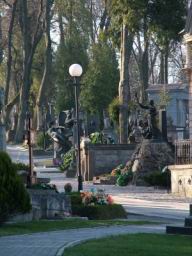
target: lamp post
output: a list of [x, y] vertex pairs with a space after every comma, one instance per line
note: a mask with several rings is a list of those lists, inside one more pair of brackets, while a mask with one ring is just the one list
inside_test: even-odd
[[28, 110], [26, 114], [27, 122], [27, 141], [29, 152], [29, 171], [28, 182], [28, 186], [30, 186], [34, 183], [33, 178], [33, 155], [32, 140], [31, 123], [31, 116], [29, 111]]
[[83, 71], [82, 67], [78, 64], [74, 64], [69, 67], [69, 73], [73, 79], [73, 83], [75, 90], [75, 101], [76, 119], [76, 125], [77, 149], [77, 165], [78, 183], [78, 191], [82, 190], [83, 188], [83, 182], [81, 170], [81, 161], [80, 142], [80, 130], [79, 111], [79, 104], [78, 100], [79, 90], [80, 82], [79, 84], [79, 79], [83, 72]]

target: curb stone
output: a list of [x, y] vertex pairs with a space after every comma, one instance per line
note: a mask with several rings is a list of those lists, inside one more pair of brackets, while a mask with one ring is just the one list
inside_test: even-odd
[[70, 248], [80, 244], [89, 240], [91, 240], [91, 238], [86, 238], [88, 239], [77, 240], [69, 243], [60, 248], [57, 253], [56, 256], [63, 256], [64, 251], [68, 248]]
[[[55, 256], [63, 256], [64, 253], [66, 249], [71, 248], [77, 245], [79, 245], [90, 240], [100, 239], [101, 238], [105, 238], [113, 236], [118, 236], [122, 234], [120, 234], [116, 233], [118, 234], [104, 234], [106, 235], [99, 237], [97, 237], [93, 238], [95, 237], [81, 239], [70, 242], [61, 247], [57, 252]], [[128, 234], [132, 234], [131, 233], [127, 233]], [[123, 233], [124, 236], [126, 233], [125, 234]], [[160, 226], [161, 226], [161, 225], [157, 225]], [[163, 226], [164, 228], [164, 225], [162, 225]], [[95, 227], [98, 228], [100, 227]]]

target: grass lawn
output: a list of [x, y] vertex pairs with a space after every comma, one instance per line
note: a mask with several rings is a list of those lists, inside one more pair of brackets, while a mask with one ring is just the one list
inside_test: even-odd
[[27, 233], [44, 232], [49, 231], [62, 230], [80, 228], [88, 228], [101, 226], [120, 225], [136, 225], [153, 224], [152, 222], [142, 221], [132, 221], [110, 220], [90, 220], [70, 219], [66, 219], [64, 220], [50, 221], [46, 220], [36, 221], [26, 223], [8, 224], [1, 226], [0, 227], [0, 236], [10, 235], [29, 234]]
[[132, 235], [128, 235], [124, 235], [102, 239], [95, 240], [89, 241], [75, 247], [67, 249], [64, 254], [66, 256], [108, 256], [106, 255], [115, 256], [168, 256], [192, 256], [192, 237], [188, 236], [170, 235], [143, 234], [136, 234]]

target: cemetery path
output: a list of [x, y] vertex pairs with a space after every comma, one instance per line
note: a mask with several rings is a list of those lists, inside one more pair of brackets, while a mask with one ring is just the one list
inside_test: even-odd
[[9, 256], [7, 255], [16, 256], [56, 256], [54, 255], [61, 256], [64, 248], [81, 242], [87, 240], [91, 239], [95, 239], [107, 236], [123, 234], [134, 233], [165, 233], [165, 225], [147, 225], [143, 226], [115, 226], [100, 228], [89, 228], [68, 230], [62, 231], [58, 231], [42, 233], [38, 233], [26, 235], [10, 236], [4, 237], [0, 237], [0, 256]]
[[[11, 157], [14, 162], [21, 162], [27, 164], [29, 163], [29, 156], [28, 149], [23, 147], [19, 145], [7, 145], [7, 151], [8, 153]], [[33, 156], [34, 162], [38, 162], [46, 159], [52, 159], [52, 157], [48, 156]]]
[[[88, 182], [83, 182], [84, 190], [97, 189], [97, 188], [104, 189], [107, 193], [112, 195], [116, 203], [119, 203], [123, 205], [127, 212], [142, 215], [148, 216], [159, 217], [169, 220], [171, 219], [180, 221], [189, 215], [189, 203], [192, 203], [192, 198], [188, 199], [183, 197], [178, 197], [170, 193], [165, 190], [154, 189], [153, 187], [138, 187], [132, 186], [120, 187], [113, 185], [94, 185]], [[60, 192], [64, 190], [64, 184], [69, 182], [72, 184], [73, 190], [77, 190], [77, 178], [66, 178], [62, 172], [59, 173], [56, 168], [52, 169], [48, 168], [36, 167], [37, 177], [46, 178], [50, 178], [50, 183], [55, 184]], [[8, 150], [13, 160], [18, 159], [18, 161], [23, 161], [27, 163], [28, 159], [28, 151], [18, 146], [8, 146]], [[35, 162], [37, 163], [42, 161], [42, 158], [36, 157]]]

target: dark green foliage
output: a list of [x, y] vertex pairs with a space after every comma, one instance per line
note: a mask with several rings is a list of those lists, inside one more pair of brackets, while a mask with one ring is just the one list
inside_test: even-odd
[[97, 205], [85, 206], [82, 202], [81, 194], [78, 192], [73, 192], [68, 194], [71, 196], [71, 201], [72, 213], [73, 215], [77, 215], [83, 217], [87, 217], [90, 219], [101, 219], [99, 220], [106, 219], [125, 218], [127, 217], [127, 214], [122, 206], [117, 204], [105, 205]]
[[89, 63], [87, 72], [84, 76], [82, 84], [81, 97], [81, 102], [82, 106], [87, 112], [94, 113], [102, 113], [104, 108], [105, 110], [112, 100], [117, 94], [118, 90], [119, 75], [118, 64], [116, 57], [115, 51], [111, 47], [111, 46], [106, 43], [98, 43], [93, 46], [92, 51], [92, 58]]
[[157, 171], [153, 173], [148, 175], [144, 176], [144, 181], [149, 185], [154, 186], [158, 186], [163, 187], [170, 188], [171, 184], [171, 177], [170, 172], [165, 172], [163, 173], [159, 171]]
[[83, 217], [87, 217], [90, 219], [98, 219], [98, 220], [122, 218], [126, 218], [127, 216], [127, 214], [124, 209], [121, 205], [113, 204], [111, 205], [96, 205], [92, 206], [76, 205], [72, 205], [72, 209], [73, 215], [77, 215]]
[[117, 181], [117, 185], [122, 186], [127, 186], [130, 181], [132, 181], [133, 175], [132, 171], [130, 170], [129, 170], [125, 173], [123, 173], [119, 175]]
[[17, 162], [13, 162], [12, 164], [14, 168], [14, 170], [18, 171], [22, 170], [29, 171], [29, 165], [27, 165], [23, 163], [18, 162], [17, 164]]
[[111, 175], [113, 176], [117, 176], [121, 175], [121, 171], [123, 170], [124, 166], [125, 165], [121, 164], [119, 165], [114, 169], [111, 171]]
[[74, 159], [75, 157], [75, 149], [72, 147], [69, 151], [64, 154], [63, 158], [63, 162], [61, 166], [60, 165], [61, 170], [65, 171], [66, 170], [70, 167], [70, 165]]
[[120, 107], [119, 98], [117, 97], [115, 98], [114, 98], [110, 104], [108, 109], [109, 111], [110, 118], [114, 123], [118, 124], [119, 122], [119, 111]]
[[82, 204], [82, 200], [81, 196], [79, 192], [72, 192], [67, 194], [71, 195], [70, 196], [71, 198], [71, 205], [73, 206], [77, 205], [81, 205]]
[[[45, 132], [45, 134], [42, 132], [40, 132], [37, 137], [37, 146], [42, 149], [44, 149], [44, 145], [46, 149], [48, 147], [50, 146], [52, 142], [50, 137], [47, 132], [46, 134]], [[45, 146], [44, 143], [44, 139], [45, 141]]]
[[64, 185], [64, 189], [65, 193], [69, 193], [72, 192], [72, 187], [71, 183], [67, 183]]
[[89, 137], [92, 144], [114, 144], [114, 140], [111, 138], [104, 135], [103, 132], [95, 132], [91, 134], [90, 133]]
[[181, 39], [183, 34], [179, 33], [183, 29], [185, 25], [186, 5], [186, 1], [184, 0], [168, 0], [164, 1], [160, 0], [156, 0], [151, 3], [148, 8], [148, 12], [150, 13], [151, 19], [151, 26], [153, 30], [157, 33], [157, 37], [159, 41], [162, 46], [165, 45], [167, 40], [173, 40], [177, 41]]
[[4, 152], [0, 152], [0, 223], [4, 222], [7, 218], [9, 215], [17, 213], [24, 213], [29, 212], [31, 208], [29, 195], [28, 194], [20, 178], [17, 174], [13, 164], [8, 154]]
[[92, 144], [103, 144], [103, 136], [102, 132], [95, 132], [91, 134], [90, 134], [89, 138], [90, 138]]
[[74, 107], [74, 87], [73, 87], [71, 78], [69, 74], [69, 69], [70, 65], [76, 63], [80, 64], [83, 68], [83, 70], [85, 73], [88, 62], [87, 49], [87, 45], [83, 38], [79, 38], [79, 33], [80, 32], [76, 31], [71, 38], [66, 39], [64, 44], [59, 46], [57, 51], [56, 58], [56, 73], [57, 81], [56, 79], [57, 87], [57, 92], [58, 90], [56, 101], [56, 105], [58, 112]]
[[178, 33], [183, 29], [185, 25], [186, 5], [186, 0], [163, 0], [165, 1], [159, 0], [152, 1], [146, 0], [134, 0], [136, 1], [130, 0], [125, 1], [123, 0], [111, 0], [111, 6], [110, 10], [112, 15], [117, 21], [118, 19], [118, 24], [122, 24], [124, 21], [127, 24], [129, 31], [137, 32], [142, 30], [143, 21], [145, 21], [150, 31], [157, 33], [157, 38], [159, 38], [162, 45], [164, 40], [177, 40], [182, 37]]

